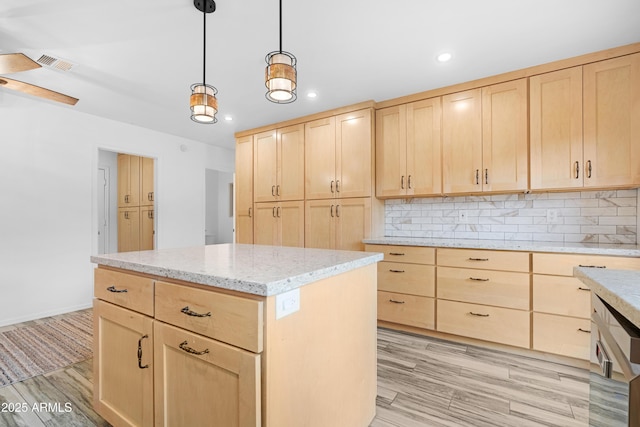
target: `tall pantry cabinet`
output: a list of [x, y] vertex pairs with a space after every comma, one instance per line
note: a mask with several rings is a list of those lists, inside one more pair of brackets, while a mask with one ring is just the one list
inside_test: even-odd
[[363, 250], [363, 238], [371, 236], [373, 226], [382, 222], [383, 203], [373, 198], [374, 180], [374, 164], [373, 103], [369, 102], [330, 111], [272, 126], [236, 134], [236, 243], [247, 243], [324, 248]]
[[154, 160], [150, 158], [125, 154], [118, 154], [118, 252], [145, 250], [154, 249], [154, 215], [154, 203], [155, 199], [154, 184]]

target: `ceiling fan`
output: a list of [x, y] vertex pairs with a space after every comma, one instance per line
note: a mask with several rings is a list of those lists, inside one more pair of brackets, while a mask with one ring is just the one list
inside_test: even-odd
[[[46, 99], [63, 103], [70, 105], [75, 105], [78, 101], [78, 99], [67, 95], [44, 88], [31, 84], [1, 76], [0, 77], [0, 87], [14, 90], [28, 94], [41, 97]], [[0, 54], [0, 74], [8, 74], [31, 70], [42, 66], [22, 53], [11, 53], [9, 54]]]

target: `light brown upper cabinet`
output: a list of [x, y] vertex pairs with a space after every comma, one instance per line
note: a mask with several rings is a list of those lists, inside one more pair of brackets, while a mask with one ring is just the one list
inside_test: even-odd
[[155, 198], [154, 187], [154, 159], [146, 157], [140, 157], [140, 206], [153, 206]]
[[254, 166], [254, 202], [294, 200], [304, 200], [304, 126], [300, 124], [279, 129], [267, 131], [254, 136], [253, 162]]
[[118, 207], [123, 207], [140, 206], [140, 192], [141, 174], [140, 157], [126, 154], [118, 154], [117, 158], [118, 188]]
[[305, 125], [305, 191], [306, 199], [323, 199], [357, 197], [370, 197], [372, 192], [372, 168], [373, 150], [372, 109], [365, 109], [308, 122]]
[[238, 138], [236, 142], [235, 175], [235, 217], [236, 221], [235, 228], [235, 235], [236, 243], [253, 243], [253, 140], [253, 136], [249, 135], [242, 138]]
[[491, 192], [502, 192], [526, 190], [528, 186], [527, 102], [527, 83], [525, 78], [499, 84], [443, 96], [443, 190], [444, 194]]
[[530, 77], [530, 139], [531, 161], [531, 189], [539, 189], [575, 188], [583, 186], [580, 171], [582, 160], [582, 67], [575, 67]]
[[585, 65], [583, 70], [584, 140], [584, 187], [604, 187], [631, 186], [640, 184], [640, 53]]
[[441, 173], [441, 115], [441, 97], [429, 99], [382, 109], [376, 112], [376, 196], [380, 198], [425, 196], [442, 194]]
[[530, 77], [531, 131], [531, 189], [549, 189], [633, 187], [640, 184], [640, 88], [640, 54], [633, 54], [536, 76]]

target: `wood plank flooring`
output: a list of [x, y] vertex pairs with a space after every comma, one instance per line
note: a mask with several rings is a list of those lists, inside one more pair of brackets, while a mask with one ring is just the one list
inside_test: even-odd
[[[535, 426], [586, 427], [588, 423], [588, 372], [583, 369], [532, 358], [449, 341], [398, 332], [380, 328], [378, 335], [378, 381], [377, 414], [370, 427], [479, 426], [479, 427], [498, 426], [531, 427]], [[43, 426], [110, 426], [91, 409], [92, 389], [92, 359], [53, 372], [0, 388], [0, 426], [38, 427]]]

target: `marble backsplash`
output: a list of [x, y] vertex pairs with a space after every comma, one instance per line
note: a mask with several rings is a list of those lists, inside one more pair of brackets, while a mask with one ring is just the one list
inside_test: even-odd
[[397, 237], [452, 238], [562, 242], [615, 243], [638, 244], [637, 232], [640, 227], [639, 207], [639, 189], [626, 190], [596, 191], [445, 197], [385, 200], [385, 236]]

